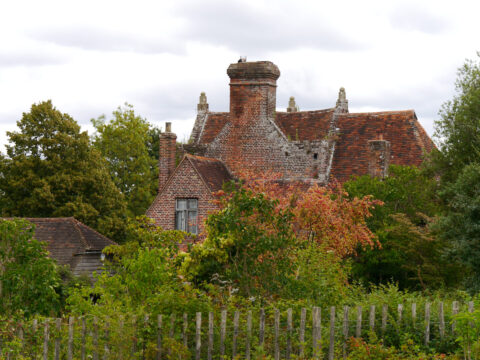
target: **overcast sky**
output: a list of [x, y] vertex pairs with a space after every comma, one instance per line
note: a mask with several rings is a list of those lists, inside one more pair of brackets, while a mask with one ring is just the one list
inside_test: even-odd
[[242, 54], [250, 61], [269, 60], [277, 64], [281, 72], [277, 90], [277, 109], [285, 111], [289, 96], [295, 96], [301, 111], [333, 107], [340, 87], [345, 86], [351, 112], [387, 110], [414, 109], [422, 125], [432, 135], [440, 105], [453, 96], [457, 68], [468, 58], [474, 59], [480, 47], [479, 2], [470, 0], [444, 1], [367, 1], [318, 1], [249, 0], [157, 1], [86, 0], [80, 1], [16, 0], [2, 2], [0, 13], [0, 151], [7, 140], [5, 132], [15, 130], [16, 123], [32, 104], [51, 99], [58, 109], [73, 116], [85, 130], [92, 131], [90, 120], [106, 113], [108, 119], [116, 107], [126, 102], [133, 104], [137, 113], [152, 123], [163, 128], [166, 121], [170, 121], [180, 140], [187, 140], [194, 121], [199, 93], [205, 90], [211, 111], [227, 111], [229, 92], [226, 68]]

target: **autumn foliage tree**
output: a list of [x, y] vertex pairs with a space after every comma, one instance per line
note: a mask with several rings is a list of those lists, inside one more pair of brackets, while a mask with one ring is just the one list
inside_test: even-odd
[[371, 216], [370, 210], [376, 205], [381, 205], [382, 201], [374, 200], [368, 196], [350, 199], [347, 193], [338, 183], [331, 187], [321, 187], [317, 185], [310, 187], [303, 197], [298, 200], [292, 209], [297, 237], [306, 240], [312, 241], [334, 252], [340, 257], [344, 257], [355, 252], [358, 247], [373, 247], [379, 244], [375, 241], [375, 237], [366, 224], [366, 218]]
[[264, 193], [268, 198], [277, 200], [279, 209], [289, 209], [292, 214], [291, 224], [296, 236], [300, 240], [306, 240], [311, 241], [324, 248], [333, 251], [338, 256], [342, 258], [355, 252], [358, 247], [365, 248], [372, 248], [379, 245], [374, 234], [367, 226], [366, 219], [372, 216], [371, 211], [377, 206], [383, 205], [382, 201], [373, 199], [371, 195], [355, 196], [350, 196], [340, 184], [335, 182], [328, 186], [304, 183], [299, 181], [287, 182], [280, 180], [276, 174], [267, 174], [262, 178], [254, 178], [252, 174], [244, 174], [246, 179], [244, 186], [251, 189], [255, 193]]
[[375, 246], [374, 235], [367, 228], [365, 218], [370, 216], [370, 209], [377, 203], [368, 197], [351, 200], [338, 184], [328, 189], [317, 185], [309, 186], [299, 183], [286, 183], [270, 179], [255, 179], [239, 183], [231, 183], [218, 194], [219, 211], [209, 216], [206, 222], [206, 240], [192, 249], [184, 261], [184, 272], [197, 284], [210, 282], [215, 279], [228, 283], [242, 295], [250, 297], [259, 295], [265, 298], [284, 298], [311, 299], [330, 294], [332, 298], [321, 298], [326, 303], [335, 303], [346, 280], [346, 275], [340, 264], [341, 259], [354, 251], [359, 246]]

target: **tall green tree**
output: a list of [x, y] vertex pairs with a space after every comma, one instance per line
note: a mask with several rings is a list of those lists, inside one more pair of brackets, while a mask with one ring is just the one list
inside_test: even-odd
[[441, 194], [447, 202], [448, 207], [448, 211], [445, 215], [441, 217], [437, 225], [438, 231], [441, 237], [449, 242], [453, 245], [450, 251], [450, 260], [457, 259], [466, 266], [469, 271], [465, 279], [467, 287], [474, 292], [480, 291], [480, 183], [480, 164], [476, 163], [472, 164], [465, 166], [454, 183], [450, 184], [444, 188]]
[[370, 195], [384, 202], [384, 206], [376, 207], [372, 212], [372, 217], [367, 219], [367, 223], [372, 232], [376, 234], [381, 245], [381, 248], [359, 249], [356, 256], [352, 257], [353, 261], [352, 271], [355, 278], [367, 283], [381, 284], [391, 281], [397, 282], [401, 288], [422, 289], [454, 284], [459, 276], [457, 263], [449, 261], [443, 256], [448, 243], [434, 235], [431, 228], [434, 216], [438, 215], [441, 210], [440, 201], [437, 194], [438, 182], [433, 178], [428, 176], [418, 168], [413, 167], [392, 165], [389, 170], [389, 175], [386, 179], [373, 178], [367, 175], [353, 179], [344, 184], [345, 188], [351, 197]]
[[61, 281], [55, 261], [49, 258], [45, 243], [33, 239], [34, 231], [34, 225], [22, 219], [14, 220], [0, 220], [0, 314], [12, 315], [20, 311], [28, 316], [36, 314], [51, 315], [56, 314], [60, 309], [60, 298], [56, 290], [60, 286]]
[[476, 292], [480, 287], [480, 269], [478, 262], [480, 243], [479, 231], [480, 227], [479, 205], [480, 197], [478, 186], [480, 179], [480, 52], [478, 52], [476, 60], [467, 60], [458, 71], [455, 85], [456, 93], [452, 100], [445, 103], [440, 111], [441, 119], [435, 122], [436, 128], [435, 134], [439, 143], [439, 150], [433, 153], [430, 162], [430, 167], [441, 180], [441, 198], [446, 206], [446, 211], [440, 219], [437, 228], [441, 237], [452, 244], [451, 256], [466, 265], [471, 272], [467, 277], [468, 287]]
[[159, 143], [154, 138], [157, 133], [146, 120], [135, 114], [134, 110], [132, 105], [126, 103], [124, 107], [119, 107], [113, 113], [113, 118], [106, 122], [105, 115], [91, 121], [97, 131], [93, 138], [93, 144], [103, 155], [107, 160], [112, 177], [116, 185], [126, 198], [128, 211], [130, 216], [137, 216], [143, 214], [151, 203], [156, 193], [158, 181], [157, 161], [158, 151], [152, 151], [153, 147]]
[[432, 162], [433, 168], [437, 174], [441, 176], [442, 182], [454, 182], [465, 166], [471, 163], [480, 162], [480, 51], [477, 55], [477, 61], [467, 60], [462, 67], [458, 69], [457, 79], [455, 84], [456, 94], [452, 100], [445, 103], [442, 107], [440, 114], [441, 118], [435, 123], [435, 136], [438, 140], [439, 150], [432, 153]]
[[113, 182], [107, 168], [107, 164], [99, 152], [91, 146], [87, 132], [81, 132], [78, 124], [72, 117], [56, 109], [50, 100], [32, 105], [30, 112], [24, 114], [17, 124], [19, 131], [7, 133], [10, 144], [6, 146], [8, 154], [0, 159], [0, 182], [1, 210], [2, 216], [35, 217], [49, 217], [72, 216], [108, 236], [116, 238], [121, 231], [125, 212], [125, 199]]

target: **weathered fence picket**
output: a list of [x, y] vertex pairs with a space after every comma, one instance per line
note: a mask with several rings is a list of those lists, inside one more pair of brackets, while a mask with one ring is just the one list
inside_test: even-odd
[[304, 356], [305, 348], [305, 331], [306, 313], [306, 309], [302, 307], [301, 312], [300, 326], [299, 333], [299, 340], [300, 344], [299, 355], [302, 358]]
[[246, 359], [249, 360], [250, 360], [250, 348], [251, 344], [252, 328], [252, 312], [253, 311], [249, 310], [247, 316], [247, 325], [246, 344], [246, 353], [245, 351]]
[[62, 319], [58, 318], [55, 321], [55, 328], [57, 332], [56, 331], [55, 338], [55, 348], [54, 359], [56, 360], [60, 360], [60, 344], [61, 336], [60, 332], [62, 329]]
[[411, 306], [411, 312], [412, 322], [412, 326], [415, 330], [416, 326], [416, 303], [412, 303]]
[[233, 331], [232, 350], [232, 358], [236, 356], [237, 352], [237, 339], [239, 331], [239, 318], [240, 314], [239, 311], [235, 311], [234, 316], [234, 320], [233, 324], [234, 328]]
[[43, 353], [43, 358], [44, 360], [48, 360], [48, 351], [49, 333], [49, 320], [47, 319], [45, 320], [44, 329], [44, 334]]
[[388, 307], [385, 303], [382, 307], [382, 320], [381, 329], [382, 335], [384, 335], [386, 330], [387, 323], [388, 311]]
[[[46, 319], [43, 323], [43, 341], [35, 345], [38, 320], [34, 319], [31, 323], [17, 322], [12, 333], [23, 344], [19, 351], [33, 359], [38, 358], [58, 360], [88, 359], [107, 360], [111, 358], [145, 358], [148, 347], [156, 344], [154, 357], [158, 360], [164, 358], [166, 352], [171, 354], [175, 348], [169, 341], [178, 341], [187, 348], [196, 360], [204, 358], [211, 360], [219, 356], [251, 358], [252, 346], [261, 345], [266, 353], [276, 360], [283, 358], [290, 359], [295, 355], [320, 359], [326, 358], [333, 360], [337, 353], [342, 358], [348, 358], [348, 339], [353, 333], [357, 338], [362, 338], [362, 326], [368, 326], [369, 331], [383, 334], [420, 327], [417, 323], [417, 303], [410, 303], [411, 312], [406, 312], [403, 303], [389, 309], [385, 303], [381, 311], [381, 323], [376, 321], [378, 305], [358, 306], [352, 309], [345, 305], [341, 314], [337, 313], [337, 307], [329, 307], [329, 322], [326, 314], [322, 325], [321, 307], [304, 308], [295, 316], [292, 308], [288, 308], [284, 313], [277, 309], [267, 315], [265, 309], [261, 308], [258, 314], [258, 333], [252, 334], [253, 315], [251, 310], [244, 313], [236, 310], [229, 316], [225, 308], [219, 313], [217, 329], [214, 312], [208, 312], [208, 325], [205, 317], [204, 324], [205, 334], [202, 330], [202, 313], [182, 314], [181, 327], [175, 333], [176, 318], [174, 313], [170, 314], [170, 328], [166, 329], [163, 323], [164, 316], [160, 314], [156, 317], [156, 325], [150, 324], [149, 315], [145, 316], [143, 321], [138, 321], [133, 315], [127, 322], [124, 329], [123, 315], [117, 323], [108, 318], [92, 317], [69, 317], [62, 322], [62, 319]], [[433, 343], [455, 335], [456, 328], [455, 319], [461, 308], [465, 311], [474, 312], [474, 305], [471, 301], [461, 306], [457, 300], [452, 302], [451, 311], [445, 309], [446, 303], [439, 301], [430, 303], [426, 301], [423, 322], [423, 345], [428, 346]], [[6, 359], [15, 357], [14, 353], [3, 350], [3, 355]], [[118, 336], [123, 333], [128, 334], [123, 341], [118, 342]], [[38, 355], [32, 354], [32, 348], [41, 347]], [[307, 323], [307, 313], [311, 309], [311, 323]], [[165, 341], [163, 335], [170, 336], [171, 340]], [[4, 346], [10, 342], [0, 339]], [[215, 336], [220, 336], [216, 347]], [[149, 331], [152, 325], [157, 331]], [[472, 322], [471, 327], [480, 325]], [[232, 315], [232, 323], [227, 319]], [[393, 318], [393, 323], [386, 324]], [[131, 352], [128, 356], [124, 351]], [[271, 328], [266, 329], [267, 323]]]
[[[452, 315], [454, 316], [458, 314], [459, 310], [459, 305], [458, 301], [453, 301], [452, 306]], [[455, 333], [456, 321], [457, 320], [453, 320], [452, 323], [452, 333]]]
[[287, 331], [286, 350], [286, 359], [289, 360], [292, 352], [292, 333], [293, 329], [292, 322], [293, 324], [292, 313], [292, 309], [288, 307], [287, 312]]
[[425, 341], [424, 343], [427, 347], [430, 341], [430, 304], [428, 301], [425, 305]]
[[402, 324], [403, 308], [403, 304], [398, 304], [397, 310], [398, 316], [397, 324], [399, 329], [401, 328]]
[[264, 344], [265, 326], [265, 311], [263, 307], [260, 311], [259, 333], [259, 346], [263, 346]]
[[334, 359], [334, 355], [335, 335], [335, 308], [333, 305], [330, 309], [330, 329], [329, 348], [329, 354], [328, 356], [329, 360], [333, 360]]
[[356, 338], [360, 338], [361, 337], [362, 321], [362, 306], [358, 306], [357, 309], [357, 314], [356, 331], [356, 335], [355, 333]]
[[321, 311], [319, 307], [314, 307], [312, 310], [312, 346], [314, 358], [317, 359], [320, 357], [320, 351], [321, 343], [320, 345], [321, 337]]
[[370, 331], [374, 331], [375, 327], [375, 305], [371, 305], [370, 307], [369, 320], [369, 325]]
[[342, 333], [343, 337], [342, 352], [344, 360], [347, 356], [347, 343], [349, 332], [349, 308], [348, 306], [344, 306], [344, 312]]
[[196, 326], [195, 345], [195, 358], [196, 360], [200, 360], [201, 354], [201, 329], [202, 317], [202, 313], [197, 311], [196, 316]]
[[440, 302], [439, 307], [439, 331], [441, 339], [443, 339], [445, 336], [445, 325], [444, 310], [444, 306], [443, 302]]
[[212, 360], [213, 352], [214, 332], [214, 316], [213, 312], [209, 312], [208, 339], [208, 343], [207, 356], [208, 360]]
[[73, 360], [73, 349], [74, 329], [74, 317], [69, 317], [68, 328], [68, 335], [67, 354], [67, 360]]
[[221, 316], [220, 341], [220, 354], [221, 356], [225, 355], [225, 344], [226, 330], [227, 312], [226, 310], [222, 310], [221, 312]]

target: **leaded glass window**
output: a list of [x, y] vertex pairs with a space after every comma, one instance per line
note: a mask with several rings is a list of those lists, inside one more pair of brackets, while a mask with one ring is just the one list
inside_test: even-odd
[[191, 233], [196, 234], [198, 233], [198, 199], [176, 199], [175, 222], [175, 229], [180, 230]]

